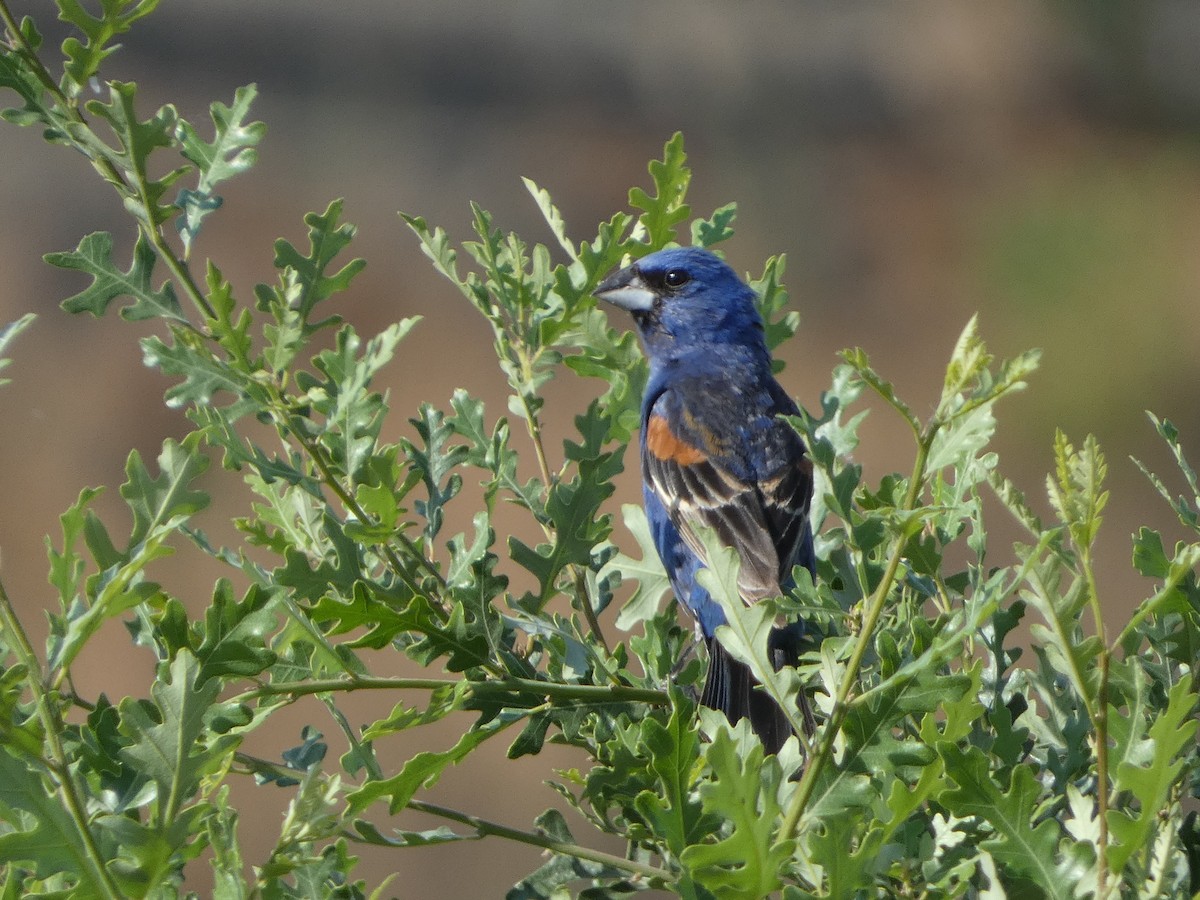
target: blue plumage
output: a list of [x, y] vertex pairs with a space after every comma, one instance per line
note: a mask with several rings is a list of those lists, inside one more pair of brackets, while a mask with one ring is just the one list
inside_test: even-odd
[[[807, 518], [812, 489], [812, 468], [799, 435], [778, 416], [798, 414], [798, 408], [774, 378], [753, 291], [713, 253], [693, 247], [655, 252], [609, 277], [596, 289], [596, 295], [632, 313], [651, 366], [642, 408], [641, 455], [645, 508], [654, 540], [678, 599], [694, 614], [709, 647], [711, 661], [701, 702], [724, 711], [732, 723], [747, 716], [769, 752], [777, 751], [791, 731], [783, 712], [760, 690], [746, 667], [729, 656], [714, 638], [715, 629], [726, 621], [722, 610], [694, 578], [705, 562], [696, 527], [709, 528], [738, 553], [741, 563], [738, 591], [747, 604], [782, 593], [789, 585], [792, 568], [798, 563], [813, 571], [812, 538]], [[776, 667], [795, 663], [802, 622], [774, 629], [769, 646]], [[804, 720], [812, 726], [812, 715], [803, 703]]]

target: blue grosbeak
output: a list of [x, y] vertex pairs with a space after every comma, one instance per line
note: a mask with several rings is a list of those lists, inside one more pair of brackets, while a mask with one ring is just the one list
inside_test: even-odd
[[[808, 512], [812, 491], [812, 466], [800, 437], [780, 414], [798, 415], [798, 408], [775, 379], [753, 293], [721, 259], [704, 249], [683, 248], [658, 251], [611, 275], [596, 288], [595, 295], [632, 313], [651, 366], [641, 411], [641, 461], [644, 503], [653, 538], [677, 598], [692, 612], [707, 643], [710, 660], [701, 703], [724, 712], [732, 724], [747, 716], [768, 752], [777, 752], [792, 730], [782, 710], [760, 689], [748, 668], [728, 654], [713, 635], [726, 620], [723, 611], [694, 577], [706, 560], [696, 527], [708, 527], [740, 556], [739, 594], [746, 604], [784, 593], [796, 563], [815, 570]], [[767, 647], [775, 668], [796, 663], [803, 622], [773, 628]], [[801, 711], [809, 733], [816, 725], [802, 696]]]

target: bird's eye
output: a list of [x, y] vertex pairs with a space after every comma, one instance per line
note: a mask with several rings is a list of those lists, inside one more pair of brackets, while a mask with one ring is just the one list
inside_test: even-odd
[[665, 286], [671, 289], [677, 289], [687, 284], [690, 280], [690, 276], [685, 269], [670, 269], [663, 275], [663, 282]]

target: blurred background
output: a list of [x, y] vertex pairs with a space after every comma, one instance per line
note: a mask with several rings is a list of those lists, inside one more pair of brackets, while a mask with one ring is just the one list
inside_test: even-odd
[[[501, 414], [506, 396], [485, 325], [429, 267], [396, 212], [417, 213], [466, 240], [472, 199], [529, 240], [550, 239], [519, 179], [528, 175], [552, 193], [577, 241], [626, 204], [627, 188], [650, 183], [645, 166], [682, 129], [694, 174], [691, 202], [697, 216], [733, 199], [740, 205], [736, 237], [722, 247], [735, 268], [758, 275], [767, 255], [787, 253], [787, 282], [804, 327], [785, 352], [784, 384], [805, 406], [815, 406], [840, 348], [861, 345], [919, 414], [932, 410], [952, 343], [973, 312], [998, 357], [1041, 346], [1046, 354], [1029, 391], [1000, 404], [1000, 464], [1042, 510], [1056, 425], [1078, 443], [1094, 432], [1108, 455], [1112, 496], [1101, 541], [1103, 603], [1115, 623], [1151, 590], [1130, 568], [1130, 534], [1143, 522], [1162, 529], [1168, 545], [1184, 535], [1129, 457], [1135, 454], [1180, 491], [1184, 485], [1142, 410], [1174, 420], [1200, 463], [1200, 365], [1195, 352], [1200, 298], [1200, 6], [1184, 0], [930, 2], [560, 3], [355, 2], [209, 0], [172, 3], [137, 25], [105, 69], [107, 78], [139, 82], [142, 117], [168, 101], [206, 134], [208, 104], [253, 81], [261, 92], [252, 116], [269, 124], [258, 167], [224, 187], [225, 207], [210, 219], [194, 253], [216, 260], [244, 300], [258, 281], [272, 281], [272, 240], [304, 240], [303, 215], [340, 196], [360, 235], [352, 251], [370, 263], [338, 310], [365, 335], [404, 315], [427, 317], [380, 385], [391, 391], [393, 440], [423, 399], [445, 407], [454, 388], [465, 386]], [[134, 232], [114, 196], [79, 156], [43, 144], [37, 131], [0, 126], [0, 323], [34, 310], [39, 321], [17, 341], [0, 400], [0, 545], [3, 579], [40, 643], [51, 596], [43, 540], [84, 485], [108, 485], [99, 509], [118, 535], [128, 519], [116, 492], [130, 448], [153, 459], [165, 436], [186, 434], [187, 421], [160, 402], [167, 381], [142, 367], [136, 341], [151, 325], [66, 316], [57, 304], [87, 282], [40, 262], [43, 253], [74, 248], [86, 232], [112, 230], [126, 260]], [[373, 885], [394, 872], [388, 896], [494, 897], [539, 863], [536, 850], [492, 839], [448, 848], [364, 853], [358, 873]], [[502, 746], [445, 775], [432, 798], [522, 828], [557, 798], [540, 783], [554, 766], [582, 763], [560, 749], [501, 769]], [[153, 661], [118, 628], [76, 667], [76, 682], [113, 695], [147, 695]], [[876, 409], [858, 455], [870, 480], [911, 467], [911, 447], [898, 422]], [[285, 791], [240, 788], [247, 861], [260, 864], [277, 834]], [[184, 551], [159, 569], [159, 579], [199, 612], [220, 570]], [[229, 541], [228, 518], [246, 513], [247, 496], [235, 476], [213, 469], [204, 482], [215, 498], [200, 525]], [[306, 721], [333, 730], [316, 704], [291, 710], [277, 733], [256, 736], [254, 751], [277, 759]], [[415, 732], [395, 744], [395, 764], [420, 749], [449, 746], [450, 732]], [[569, 428], [578, 385], [562, 383], [547, 411], [560, 434]], [[16, 14], [33, 13], [57, 45], [49, 3], [12, 2]], [[628, 472], [613, 506], [638, 499], [635, 475]], [[410, 813], [390, 825], [416, 830], [437, 824]], [[196, 890], [208, 881], [202, 864], [191, 865]]]

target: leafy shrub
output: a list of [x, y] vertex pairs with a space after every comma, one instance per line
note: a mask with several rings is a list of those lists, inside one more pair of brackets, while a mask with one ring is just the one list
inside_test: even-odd
[[[212, 261], [192, 262], [205, 219], [221, 206], [218, 186], [254, 164], [263, 125], [248, 120], [252, 86], [211, 107], [212, 129], [187, 122], [169, 105], [140, 120], [135, 85], [110, 82], [107, 100], [80, 100], [121, 33], [156, 6], [155, 0], [104, 0], [96, 17], [72, 0], [57, 0], [61, 18], [76, 28], [57, 82], [42, 62], [39, 30], [0, 3], [5, 28], [0, 83], [15, 104], [3, 117], [83, 153], [123, 200], [139, 235], [128, 267], [114, 259], [112, 236], [98, 232], [47, 261], [91, 277], [64, 309], [159, 321], [162, 334], [142, 340], [145, 363], [174, 379], [165, 402], [185, 411], [195, 429], [148, 464], [132, 452], [121, 494], [133, 514], [129, 535], [113, 534], [90, 508], [98, 491], [86, 488], [62, 518], [62, 540], [50, 545], [50, 580], [61, 598], [44, 654], [35, 650], [0, 585], [0, 859], [4, 896], [169, 897], [185, 893], [187, 864], [208, 852], [218, 897], [366, 896], [351, 874], [355, 844], [409, 849], [489, 835], [545, 848], [549, 861], [511, 890], [510, 898], [560, 897], [573, 884], [594, 899], [657, 887], [691, 898], [910, 896], [1172, 897], [1197, 890], [1197, 825], [1182, 803], [1196, 792], [1197, 542], [1167, 548], [1157, 531], [1139, 529], [1132, 558], [1151, 594], [1114, 638], [1102, 623], [1091, 551], [1107, 496], [1100, 447], [1059, 436], [1048, 486], [1054, 520], [1037, 518], [988, 451], [997, 400], [1023, 387], [1038, 355], [994, 363], [971, 321], [954, 349], [933, 415], [922, 421], [857, 350], [845, 352], [817, 411], [795, 419], [817, 466], [817, 582], [800, 573], [792, 596], [745, 610], [736, 599], [736, 559], [714, 547], [708, 585], [731, 619], [721, 638], [785, 704], [807, 689], [825, 720], [814, 739], [765, 759], [755, 736], [694, 704], [701, 673], [637, 505], [621, 509], [629, 535], [613, 535], [612, 488], [634, 436], [646, 369], [633, 337], [597, 309], [590, 291], [615, 265], [680, 240], [711, 247], [732, 235], [733, 205], [695, 219], [685, 199], [691, 174], [678, 134], [650, 167], [652, 187], [630, 191], [630, 206], [576, 244], [546, 191], [527, 183], [555, 241], [553, 248], [504, 233], [477, 207], [474, 240], [461, 246], [417, 216], [404, 217], [435, 267], [491, 325], [499, 367], [512, 392], [506, 417], [459, 390], [446, 409], [423, 403], [398, 444], [380, 439], [389, 404], [371, 383], [418, 322], [406, 318], [366, 340], [330, 308], [364, 264], [343, 255], [355, 235], [336, 202], [306, 217], [309, 246], [275, 242], [276, 282], [244, 296]], [[628, 847], [624, 856], [593, 849], [550, 807], [527, 831], [428, 802], [421, 793], [486, 741], [500, 737], [513, 758], [539, 753], [547, 740], [581, 748], [591, 767], [554, 772], [556, 799]], [[113, 701], [72, 680], [72, 663], [98, 632], [119, 618], [159, 663], [147, 696]], [[863, 391], [874, 392], [912, 428], [914, 469], [868, 486], [853, 461]], [[300, 697], [319, 696], [350, 749], [334, 764], [315, 728], [277, 761], [244, 753], [243, 739]], [[244, 860], [228, 782], [249, 776], [292, 797], [275, 849], [263, 860]], [[154, 562], [185, 540], [229, 567], [201, 621], [151, 575]], [[215, 456], [259, 498], [235, 520], [242, 545], [216, 547], [191, 522], [209, 499], [194, 483]], [[556, 449], [543, 438], [545, 384], [553, 377], [599, 379], [599, 397], [572, 413], [577, 436]], [[798, 669], [774, 674], [764, 658], [765, 632], [776, 615], [803, 616], [821, 632]], [[456, 743], [395, 764], [376, 748], [391, 735], [440, 721], [458, 710], [472, 714]], [[772, 347], [796, 332], [776, 258], [755, 282]], [[1028, 532], [1008, 565], [989, 558], [984, 498], [995, 496]], [[1148, 472], [1187, 530], [1200, 531], [1200, 488], [1170, 423], [1154, 421], [1182, 469], [1190, 497], [1177, 498]], [[429, 670], [420, 678], [372, 676], [365, 651], [392, 648]], [[497, 503], [514, 505], [544, 536], [536, 546], [495, 533]], [[350, 692], [383, 692], [372, 723], [356, 730], [338, 708]], [[405, 809], [440, 816], [447, 825], [421, 833], [394, 827]], [[446, 510], [473, 503], [471, 532], [446, 535]], [[1013, 632], [1028, 617], [1035, 645], [1027, 665]], [[0, 350], [31, 322], [27, 316], [0, 333]], [[614, 596], [626, 581], [637, 585], [613, 618]], [[525, 478], [520, 453], [532, 454], [538, 474]]]

